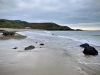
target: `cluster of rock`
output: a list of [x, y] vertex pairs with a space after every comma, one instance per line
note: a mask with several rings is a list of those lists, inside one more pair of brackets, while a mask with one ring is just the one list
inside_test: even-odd
[[[29, 46], [24, 48], [24, 50], [31, 50], [35, 48], [35, 46], [31, 45]], [[15, 48], [11, 48], [14, 49], [19, 49], [17, 47], [13, 47]], [[45, 45], [42, 43], [40, 43], [40, 45]], [[36, 41], [36, 43], [37, 43], [37, 42]], [[41, 48], [41, 47], [40, 46], [40, 48]]]
[[93, 47], [86, 43], [81, 45], [79, 46], [83, 48], [84, 48], [83, 53], [87, 55], [98, 55], [98, 51]]
[[[26, 46], [24, 50], [31, 50], [35, 48], [33, 45], [31, 45], [27, 47]], [[40, 45], [45, 45], [42, 43], [40, 43]], [[36, 41], [36, 43], [37, 43], [37, 42]]]
[[15, 35], [15, 32], [11, 31], [5, 31], [1, 32], [4, 34], [1, 34], [7, 36], [11, 36]]
[[[87, 55], [98, 55], [98, 51], [93, 47], [86, 43], [85, 44], [81, 44], [80, 47], [84, 48], [83, 53]], [[31, 45], [29, 46], [24, 48], [24, 50], [31, 50], [35, 48], [35, 46]], [[45, 45], [42, 43], [40, 43], [40, 45]], [[17, 47], [12, 48], [15, 49], [17, 49]], [[36, 41], [36, 43], [37, 43], [37, 42]], [[41, 47], [40, 46], [40, 48], [41, 48]]]

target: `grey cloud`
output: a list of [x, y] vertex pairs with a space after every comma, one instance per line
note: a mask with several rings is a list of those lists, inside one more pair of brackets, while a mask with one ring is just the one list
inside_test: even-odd
[[60, 0], [0, 0], [0, 18], [11, 19], [18, 19], [27, 21], [32, 22], [46, 22], [44, 21], [49, 22], [55, 22], [61, 24], [70, 24], [87, 23], [91, 23], [100, 22], [100, 0], [90, 0], [86, 1], [82, 0], [62, 0], [64, 1]]

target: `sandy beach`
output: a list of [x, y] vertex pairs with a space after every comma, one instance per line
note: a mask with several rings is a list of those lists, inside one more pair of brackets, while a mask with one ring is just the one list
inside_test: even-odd
[[[35, 43], [35, 42], [26, 43], [28, 42], [23, 40], [18, 40], [10, 39], [8, 40], [0, 40], [0, 75], [100, 75], [100, 65], [97, 66], [93, 65], [88, 65], [86, 64], [84, 65], [73, 60], [74, 58], [73, 56], [71, 59], [69, 52], [68, 54], [68, 50], [65, 50], [61, 49], [55, 50], [55, 48], [48, 48], [44, 46], [41, 46], [38, 44], [42, 42]], [[35, 47], [36, 48], [31, 50], [25, 51], [24, 48], [30, 45], [34, 45]], [[10, 29], [10, 31], [21, 31], [17, 29], [15, 29], [17, 30], [13, 29]], [[15, 47], [18, 47], [18, 49], [11, 49]], [[2, 36], [1, 33], [0, 36]]]

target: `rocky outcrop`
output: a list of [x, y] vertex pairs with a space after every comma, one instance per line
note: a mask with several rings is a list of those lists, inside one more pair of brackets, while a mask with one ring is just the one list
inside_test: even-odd
[[35, 47], [31, 45], [27, 47], [26, 46], [24, 50], [30, 50], [35, 48]]
[[11, 36], [15, 35], [15, 32], [9, 31], [4, 31], [2, 35], [9, 36]]
[[93, 47], [86, 43], [85, 44], [81, 44], [80, 47], [84, 48], [83, 53], [87, 55], [98, 55], [98, 51]]

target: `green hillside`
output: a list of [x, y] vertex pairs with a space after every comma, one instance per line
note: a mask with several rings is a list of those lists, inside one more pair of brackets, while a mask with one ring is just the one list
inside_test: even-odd
[[51, 30], [72, 30], [70, 27], [66, 26], [61, 26], [54, 23], [29, 23], [25, 21], [16, 20], [12, 20], [0, 19], [0, 28], [17, 28], [21, 29], [26, 27], [30, 27], [32, 29], [38, 29]]

